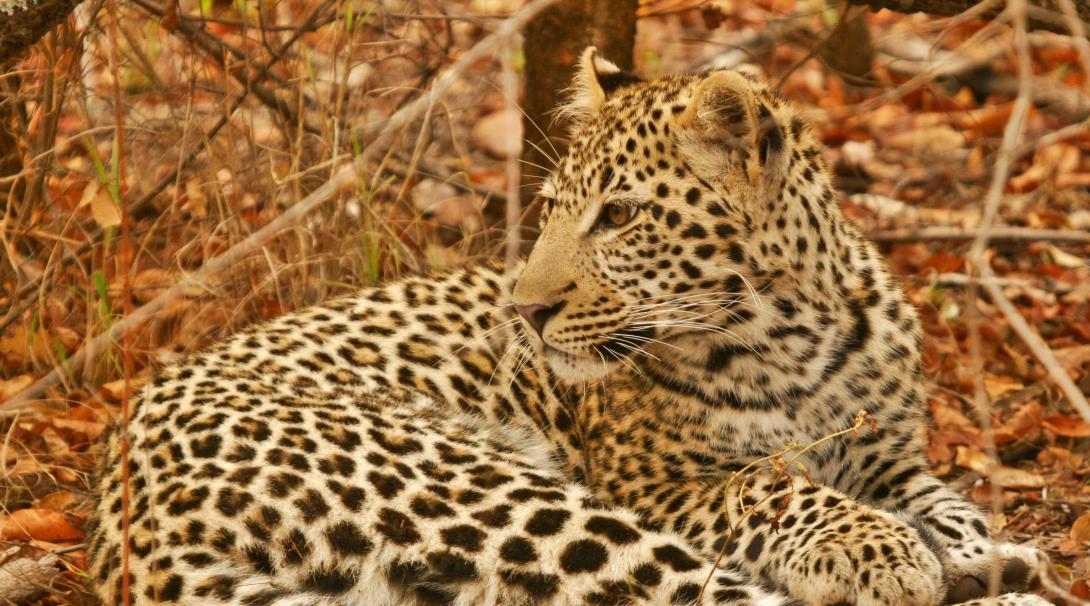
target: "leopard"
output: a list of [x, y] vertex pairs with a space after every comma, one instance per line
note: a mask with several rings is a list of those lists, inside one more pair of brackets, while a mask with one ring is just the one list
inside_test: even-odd
[[1037, 606], [1049, 603], [1032, 592], [1048, 562], [1038, 549], [993, 540], [981, 512], [930, 472], [925, 453], [927, 421], [918, 315], [878, 252], [840, 211], [819, 137], [800, 112], [748, 67], [641, 79], [603, 58], [591, 46], [580, 56], [568, 100], [557, 112], [572, 124], [567, 149], [541, 187], [541, 232], [527, 258], [512, 265], [490, 262], [440, 273], [404, 277], [249, 327], [163, 368], [134, 394], [127, 420], [112, 431], [101, 457], [87, 551], [89, 584], [106, 604], [355, 605], [914, 605]]

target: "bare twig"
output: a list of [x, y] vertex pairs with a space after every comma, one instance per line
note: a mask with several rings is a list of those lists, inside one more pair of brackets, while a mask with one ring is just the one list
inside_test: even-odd
[[[1087, 39], [1087, 29], [1086, 25], [1079, 15], [1073, 0], [1057, 0], [1064, 18], [1064, 22], [1072, 38], [1072, 42], [1078, 51], [1081, 65], [1084, 73], [1090, 74], [1090, 43]], [[1090, 82], [1083, 85], [1090, 88]]]
[[53, 554], [47, 554], [38, 559], [28, 558], [19, 558], [13, 559], [0, 566], [0, 602], [7, 604], [27, 603], [47, 592], [53, 580], [61, 571], [56, 565], [60, 558]]
[[1015, 48], [1018, 59], [1019, 90], [1009, 119], [1005, 128], [992, 179], [985, 200], [980, 227], [967, 258], [972, 269], [980, 275], [983, 288], [990, 294], [995, 305], [1005, 316], [1011, 327], [1046, 369], [1072, 405], [1084, 419], [1090, 420], [1090, 404], [1059, 362], [1045, 341], [1030, 326], [1003, 292], [985, 255], [995, 229], [993, 225], [997, 217], [1005, 185], [1010, 174], [1019, 139], [1024, 132], [1027, 115], [1032, 102], [1032, 67], [1026, 27], [1026, 0], [1009, 0], [1008, 10], [1015, 32]]
[[[506, 187], [506, 221], [507, 233], [505, 259], [507, 267], [511, 267], [516, 261], [521, 249], [521, 203], [520, 196], [521, 172], [519, 164], [520, 151], [512, 151], [506, 159], [505, 165]], [[501, 83], [502, 91], [509, 111], [515, 109], [518, 96], [518, 80], [513, 63], [516, 46], [512, 43], [502, 50], [501, 61], [502, 68]]]
[[[954, 227], [926, 227], [916, 229], [910, 228], [878, 231], [870, 234], [869, 238], [881, 243], [899, 243], [923, 241], [976, 241], [985, 231], [983, 227], [976, 229], [966, 229]], [[1051, 229], [1020, 227], [988, 227], [987, 232], [987, 241], [992, 242], [1046, 241], [1075, 244], [1090, 244], [1090, 232], [1076, 229]]]
[[[249, 88], [236, 96], [219, 120], [194, 144], [178, 163], [175, 169], [165, 175], [135, 202], [127, 206], [126, 211], [133, 215], [138, 215], [146, 209], [154, 199], [172, 183], [176, 181], [180, 172], [197, 158], [230, 120], [249, 95]], [[61, 256], [60, 263], [50, 263], [44, 272], [19, 288], [12, 298], [12, 308], [0, 322], [0, 333], [5, 330], [35, 304], [35, 299], [30, 296], [49, 276], [52, 269], [65, 266], [73, 259], [81, 257], [92, 250], [102, 239], [103, 233], [100, 229], [86, 241], [74, 249], [66, 249]], [[266, 63], [257, 66], [258, 73], [268, 73], [285, 55], [288, 49], [305, 33], [312, 30], [331, 3], [327, 1], [315, 8], [308, 19], [294, 31], [293, 35], [283, 42]]]
[[[251, 90], [256, 97], [267, 106], [280, 114], [287, 123], [293, 126], [300, 126], [310, 134], [319, 134], [320, 130], [309, 124], [272, 90], [261, 84], [242, 67], [247, 64], [246, 57], [189, 20], [177, 20], [177, 30], [214, 60], [234, 79], [245, 88]], [[165, 9], [148, 0], [133, 0], [136, 4], [148, 12], [161, 17], [165, 17]], [[275, 81], [278, 85], [285, 86], [281, 79], [271, 72], [260, 73], [262, 79]], [[229, 54], [241, 60], [238, 64], [230, 65], [225, 58]]]
[[213, 276], [238, 265], [276, 235], [289, 228], [310, 211], [332, 198], [343, 189], [357, 183], [361, 172], [376, 155], [385, 153], [397, 134], [429, 110], [472, 65], [494, 52], [514, 35], [532, 18], [558, 0], [534, 0], [498, 26], [494, 32], [467, 51], [447, 70], [437, 78], [431, 90], [396, 112], [385, 124], [383, 128], [352, 163], [335, 172], [328, 181], [285, 211], [278, 217], [225, 252], [204, 264], [199, 270], [185, 276], [176, 284], [131, 314], [111, 326], [109, 330], [88, 342], [69, 359], [67, 364], [56, 367], [36, 382], [1, 405], [5, 411], [27, 407], [58, 382], [68, 368], [78, 367], [102, 351], [126, 332], [142, 325], [173, 301], [183, 296], [187, 289], [207, 281]]

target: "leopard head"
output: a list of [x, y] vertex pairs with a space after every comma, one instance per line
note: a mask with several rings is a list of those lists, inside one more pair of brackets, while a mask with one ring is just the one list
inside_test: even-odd
[[511, 297], [527, 333], [561, 379], [575, 381], [598, 378], [616, 367], [694, 333], [731, 331], [730, 324], [752, 313], [754, 292], [799, 261], [799, 255], [763, 258], [759, 251], [775, 231], [776, 242], [794, 241], [791, 232], [807, 226], [781, 225], [788, 214], [778, 215], [790, 183], [786, 176], [801, 142], [813, 143], [808, 127], [754, 74], [744, 71], [717, 71], [643, 81], [599, 57], [593, 47], [583, 53], [568, 104], [560, 109], [573, 123], [568, 151], [542, 186], [541, 234], [517, 280]]

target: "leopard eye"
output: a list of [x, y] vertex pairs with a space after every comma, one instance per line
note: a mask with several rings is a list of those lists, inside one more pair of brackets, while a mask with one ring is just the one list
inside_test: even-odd
[[637, 206], [633, 204], [605, 203], [602, 208], [595, 226], [596, 229], [615, 229], [624, 226], [634, 219], [639, 210]]

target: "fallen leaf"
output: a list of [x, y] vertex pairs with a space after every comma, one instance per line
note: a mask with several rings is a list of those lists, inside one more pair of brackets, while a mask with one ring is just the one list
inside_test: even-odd
[[56, 512], [68, 511], [78, 500], [78, 496], [74, 493], [70, 491], [58, 491], [45, 496], [38, 500], [36, 504], [39, 509], [50, 510]]
[[965, 430], [977, 430], [975, 424], [962, 413], [953, 406], [943, 400], [937, 399], [933, 399], [931, 405], [931, 410], [933, 419], [936, 426], [942, 428], [955, 428]]
[[120, 210], [108, 192], [99, 188], [95, 193], [90, 202], [90, 208], [92, 217], [100, 227], [105, 228], [116, 226], [120, 224], [122, 216]]
[[207, 216], [207, 198], [202, 190], [200, 181], [196, 179], [190, 179], [185, 184], [185, 197], [181, 204], [181, 208], [195, 218], [201, 218]]
[[34, 382], [34, 377], [29, 374], [19, 375], [7, 380], [0, 380], [0, 403], [27, 388]]
[[[974, 502], [982, 504], [991, 504], [996, 500], [993, 492], [994, 488], [993, 485], [987, 482], [979, 482], [973, 485], [970, 495]], [[1017, 498], [1018, 493], [1011, 491], [1007, 491], [1000, 488], [998, 494], [998, 499], [1005, 505]]]
[[1045, 480], [1041, 475], [1023, 470], [1002, 465], [998, 465], [992, 469], [990, 476], [991, 481], [998, 486], [1006, 488], [1023, 489], [1042, 488], [1045, 484]]
[[983, 475], [987, 475], [989, 468], [992, 462], [987, 454], [974, 448], [963, 446], [958, 446], [956, 452], [955, 463], [959, 466], [976, 472]]
[[1085, 464], [1086, 460], [1084, 455], [1076, 453], [1064, 448], [1052, 446], [1046, 448], [1039, 452], [1036, 458], [1037, 462], [1043, 465], [1060, 465], [1072, 469], [1079, 469]]
[[1069, 269], [1084, 267], [1086, 264], [1085, 260], [1078, 256], [1067, 252], [1053, 245], [1049, 245], [1048, 250], [1053, 262], [1061, 267]]
[[52, 419], [54, 427], [86, 435], [89, 439], [94, 440], [104, 432], [107, 424], [101, 422], [56, 418]]
[[147, 379], [146, 374], [132, 379], [120, 379], [100, 385], [99, 391], [104, 394], [115, 400], [119, 400], [124, 396], [124, 392], [127, 384], [130, 397], [134, 395], [136, 391]]
[[23, 540], [28, 538], [54, 542], [79, 540], [83, 538], [83, 532], [69, 523], [66, 516], [62, 513], [46, 509], [31, 508], [14, 511], [0, 523], [0, 538], [12, 540]]
[[1069, 590], [1075, 597], [1086, 600], [1086, 599], [1090, 599], [1090, 585], [1086, 579], [1079, 579], [1073, 582]]
[[997, 445], [1009, 444], [1021, 438], [1040, 424], [1043, 410], [1039, 403], [1031, 402], [1023, 406], [995, 430], [995, 441]]
[[1058, 414], [1049, 417], [1041, 422], [1041, 425], [1053, 433], [1061, 436], [1079, 438], [1090, 437], [1090, 424], [1080, 418]]
[[414, 205], [424, 217], [435, 221], [441, 225], [451, 227], [460, 226], [468, 231], [476, 231], [482, 226], [480, 202], [471, 195], [462, 195], [450, 184], [429, 179], [425, 179], [415, 186], [412, 191]]
[[958, 446], [955, 462], [958, 466], [969, 469], [987, 477], [993, 484], [1005, 488], [1038, 488], [1044, 486], [1044, 478], [1038, 474], [1002, 465], [995, 465], [987, 454], [971, 447]]
[[1057, 349], [1052, 351], [1061, 365], [1068, 369], [1077, 369], [1090, 360], [1090, 344]]
[[996, 375], [987, 373], [984, 379], [985, 389], [992, 401], [998, 400], [1004, 396], [1025, 389], [1023, 384], [1009, 377]]
[[140, 272], [133, 278], [131, 287], [133, 296], [139, 303], [147, 303], [181, 280], [178, 276], [166, 270], [155, 268], [149, 268]]
[[1085, 551], [1082, 543], [1068, 539], [1062, 540], [1057, 543], [1056, 547], [1060, 554], [1067, 556], [1075, 556], [1082, 555]]
[[477, 121], [472, 130], [472, 135], [475, 142], [496, 157], [502, 158], [519, 157], [522, 147], [522, 115], [517, 109], [505, 109], [490, 114]]
[[1072, 540], [1083, 542], [1090, 541], [1090, 513], [1084, 513], [1076, 519], [1071, 528], [1069, 535]]
[[886, 142], [890, 146], [907, 151], [923, 155], [932, 154], [942, 159], [950, 160], [955, 159], [966, 143], [965, 135], [946, 125], [918, 128], [907, 130], [889, 137]]

